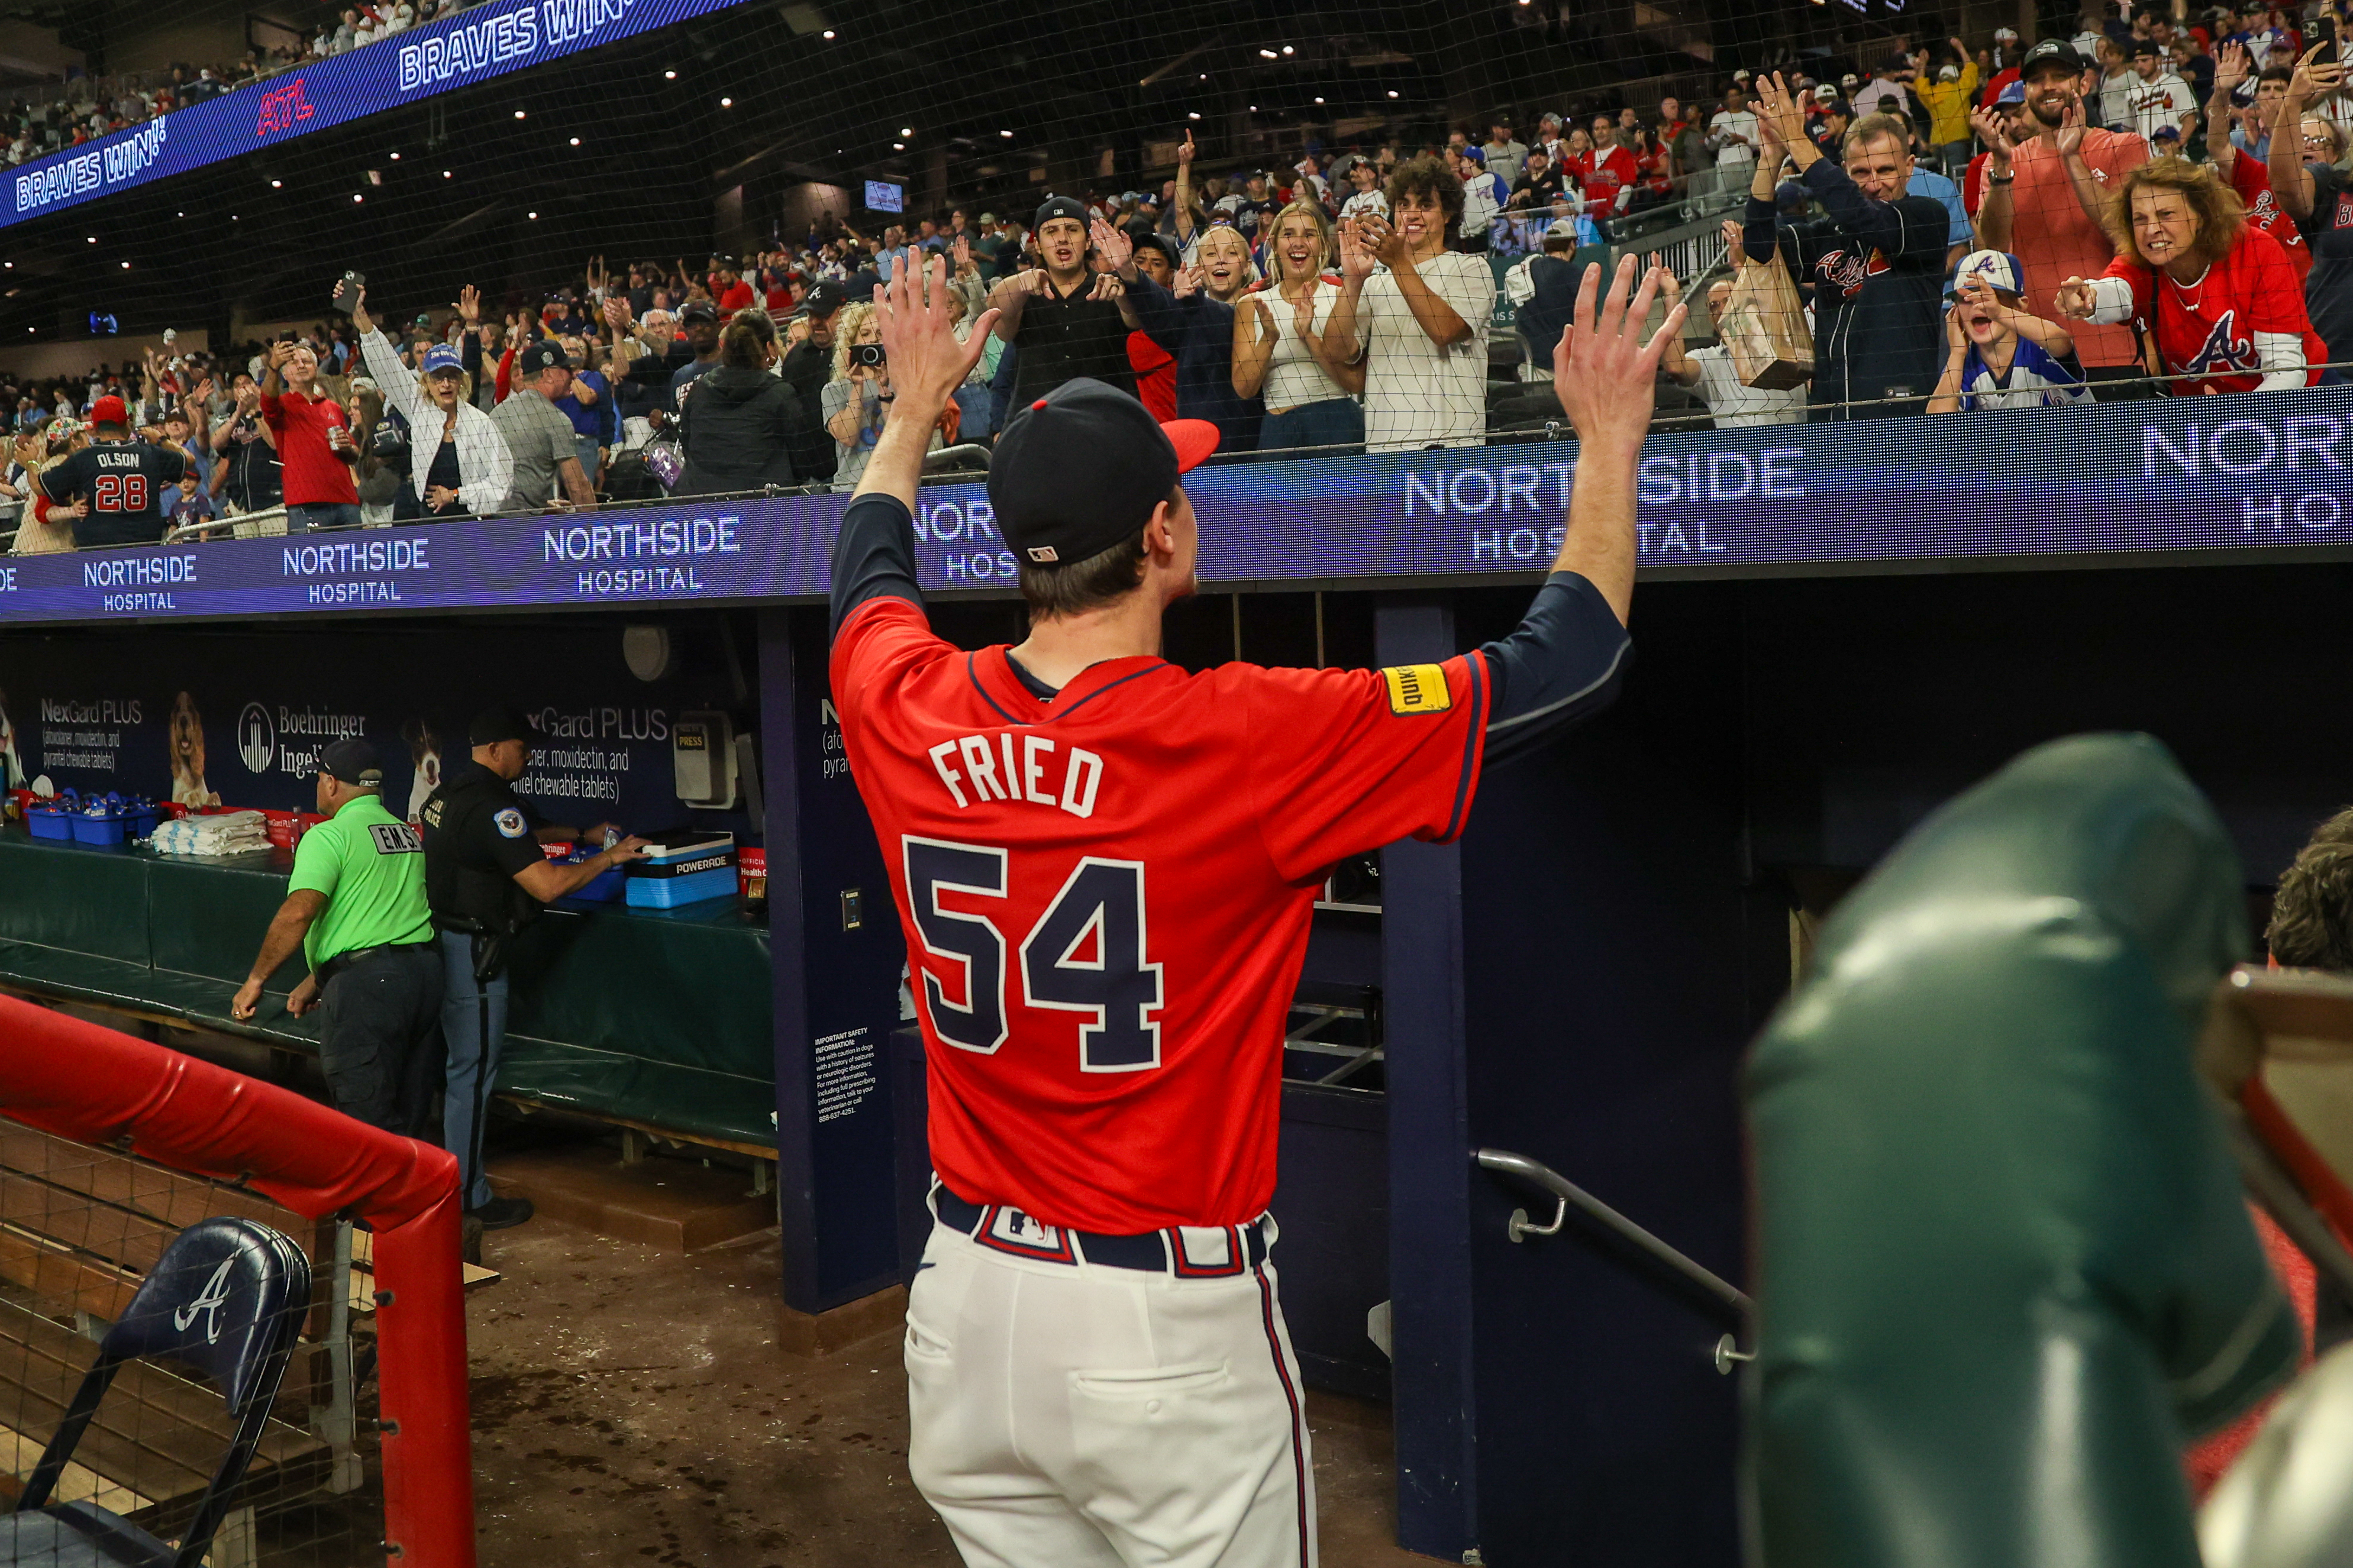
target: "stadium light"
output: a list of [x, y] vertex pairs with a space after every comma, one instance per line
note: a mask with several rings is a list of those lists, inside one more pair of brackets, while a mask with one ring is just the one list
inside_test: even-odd
[[1009, 130], [1001, 130], [999, 132], [1000, 137], [1006, 139], [1011, 139], [1015, 133]]
[[894, 151], [903, 152], [906, 145], [902, 142], [894, 142], [892, 144]]
[[1282, 50], [1282, 54], [1286, 57], [1293, 55], [1295, 51], [1293, 47], [1290, 46], [1284, 46]]
[[575, 148], [581, 145], [581, 138], [575, 136], [569, 139], [569, 144]]
[[453, 178], [452, 171], [444, 169], [443, 174], [444, 180]]
[[91, 236], [88, 237], [88, 243], [94, 245], [98, 243], [98, 237]]
[[1194, 121], [1198, 121], [1201, 119], [1201, 114], [1198, 111], [1188, 111], [1188, 120]]
[[131, 261], [125, 260], [121, 263], [122, 269], [130, 269], [132, 266]]
[[732, 108], [733, 101], [732, 97], [723, 97], [720, 100], [720, 106], [723, 108]]
[[514, 118], [520, 121], [526, 118], [526, 111], [518, 108], [514, 112]]
[[401, 155], [397, 151], [390, 153], [389, 157], [391, 161], [399, 161]]
[[531, 211], [527, 213], [527, 217], [531, 220], [535, 221], [539, 215], [534, 211]]
[[900, 133], [902, 137], [911, 136], [914, 133], [911, 128], [902, 127]]
[[1322, 96], [1316, 96], [1314, 100], [1318, 105], [1324, 104], [1325, 100]]
[[1393, 100], [1399, 98], [1399, 94], [1395, 89], [1388, 91], [1387, 97]]
[[1276, 59], [1280, 58], [1276, 50], [1261, 47], [1258, 52], [1261, 58], [1271, 60]]
[[355, 204], [364, 202], [364, 195], [358, 193], [354, 193], [352, 198]]
[[828, 29], [824, 31], [821, 36], [825, 40], [833, 40], [836, 37], [836, 33], [832, 30]]
[[664, 71], [664, 79], [673, 81], [677, 79], [677, 72], [673, 69]]
[[276, 189], [282, 188], [282, 181], [273, 178], [270, 183], [271, 188]]

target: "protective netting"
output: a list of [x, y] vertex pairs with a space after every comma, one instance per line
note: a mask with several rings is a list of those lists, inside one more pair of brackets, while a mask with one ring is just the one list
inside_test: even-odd
[[[2306, 386], [2353, 360], [2353, 207], [2333, 6], [1922, 12], [1873, 0], [1771, 6], [1449, 0], [1331, 9], [1222, 3], [1146, 16], [1087, 7], [745, 5], [720, 0], [516, 0], [303, 10], [285, 26], [199, 0], [164, 29], [68, 25], [88, 73], [16, 88], [0, 386], [22, 439], [7, 483], [56, 495], [18, 550], [154, 539], [165, 524], [249, 532], [332, 526], [855, 482], [892, 403], [864, 300], [910, 257], [945, 257], [967, 322], [994, 307], [1008, 316], [935, 434], [941, 471], [970, 473], [1011, 411], [1075, 374], [1130, 385], [1159, 412], [1218, 421], [1224, 460], [1565, 437], [1552, 359], [1588, 264], [1637, 257], [1691, 312], [1661, 374], [1664, 427], [1949, 414]], [[110, 486], [78, 452], [110, 392], [157, 455]], [[270, 343], [285, 339], [280, 384], [332, 400], [287, 424], [262, 405]]]

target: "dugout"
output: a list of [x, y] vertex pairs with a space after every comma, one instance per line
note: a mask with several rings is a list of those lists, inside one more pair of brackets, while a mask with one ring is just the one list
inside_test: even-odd
[[[1882, 555], [1808, 558], [1730, 503], [1691, 516], [1648, 474], [1644, 579], [1636, 605], [1637, 664], [1620, 706], [1566, 743], [1489, 777], [1460, 845], [1398, 845], [1327, 887], [1292, 1030], [1280, 1194], [1286, 1306], [1312, 1381], [1395, 1401], [1401, 1535], [1420, 1552], [1511, 1565], [1580, 1556], [1733, 1563], [1735, 1388], [1716, 1353], [1737, 1315], [1654, 1259], [1572, 1215], [1556, 1235], [1512, 1237], [1514, 1209], [1543, 1226], [1551, 1204], [1472, 1158], [1482, 1147], [1544, 1163], [1727, 1280], [1745, 1278], [1736, 1063], [1799, 963], [1810, 922], [1933, 805], [2036, 741], [2088, 729], [2145, 729], [2168, 742], [2232, 827], [2254, 901], [2353, 773], [2331, 719], [2353, 574], [2331, 542], [2230, 542], [2200, 507], [2239, 508], [2236, 490], [2147, 514], [2156, 552], [2032, 549], [1985, 533], [1938, 560], [1935, 530], [1902, 532], [1907, 493], [1834, 519], [1788, 508], [1788, 531], [1843, 526]], [[496, 681], [543, 721], [547, 773], [581, 781], [550, 815], [727, 828], [766, 850], [767, 907], [559, 910], [525, 955], [543, 1000], [518, 1009], [511, 1092], [671, 1137], [776, 1158], [786, 1320], [815, 1348], [887, 1321], [917, 1228], [922, 1080], [904, 1025], [896, 923], [824, 690], [826, 497], [744, 501], [678, 588], [599, 580], [596, 540], [510, 520], [394, 532], [431, 542], [421, 570], [335, 571], [268, 539], [26, 561], [9, 569], [0, 673], [15, 772], [165, 787], [193, 709], [211, 788], [231, 805], [300, 805], [309, 785], [286, 762], [353, 720], [402, 766]], [[1176, 662], [1409, 663], [1449, 655], [1509, 630], [1533, 582], [1509, 533], [1398, 522], [1403, 497], [1546, 494], [1573, 447], [1451, 456], [1443, 472], [1389, 458], [1218, 471], [1203, 480], [1208, 589], [1172, 621]], [[0, 830], [0, 987], [111, 1005], [154, 1022], [218, 1027], [280, 886], [274, 866], [201, 867], [32, 842]], [[943, 633], [973, 647], [1019, 632], [968, 492], [927, 492], [922, 547]], [[744, 738], [731, 805], [683, 807], [670, 739], [687, 714]], [[1317, 499], [1319, 525], [1271, 531], [1241, 495]], [[1749, 471], [1785, 485], [1804, 468], [1819, 451], [1769, 447]], [[603, 516], [603, 526], [696, 517], [675, 506]], [[1664, 437], [1679, 484], [1695, 470]]]

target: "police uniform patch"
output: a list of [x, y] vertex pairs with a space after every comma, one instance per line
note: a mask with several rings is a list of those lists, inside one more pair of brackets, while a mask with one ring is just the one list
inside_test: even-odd
[[500, 809], [492, 818], [498, 830], [504, 837], [518, 838], [524, 837], [529, 829], [520, 810], [510, 807]]
[[1451, 708], [1451, 691], [1441, 666], [1434, 664], [1384, 668], [1380, 672], [1386, 685], [1392, 713], [1402, 716], [1443, 712]]

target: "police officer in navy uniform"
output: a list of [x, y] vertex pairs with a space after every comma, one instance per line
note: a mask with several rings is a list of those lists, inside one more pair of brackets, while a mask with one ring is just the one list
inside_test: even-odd
[[421, 811], [427, 897], [441, 948], [445, 980], [440, 1018], [448, 1047], [443, 1126], [445, 1144], [459, 1160], [466, 1211], [488, 1231], [522, 1224], [533, 1212], [527, 1198], [496, 1199], [482, 1168], [483, 1121], [501, 1053], [508, 1004], [507, 953], [512, 939], [547, 902], [569, 894], [616, 865], [643, 857], [645, 840], [632, 837], [573, 866], [548, 861], [541, 844], [577, 841], [580, 830], [543, 822], [510, 787], [529, 765], [533, 752], [528, 722], [512, 709], [497, 708], [478, 714], [470, 724], [470, 765], [456, 770], [428, 799]]

